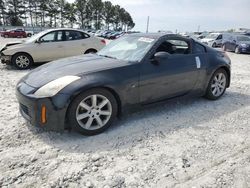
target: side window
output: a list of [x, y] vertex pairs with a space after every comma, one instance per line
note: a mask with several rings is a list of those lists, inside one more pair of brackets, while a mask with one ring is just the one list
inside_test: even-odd
[[217, 40], [221, 40], [222, 39], [222, 35], [219, 35], [217, 38]]
[[200, 54], [201, 53], [205, 53], [206, 51], [205, 47], [198, 43], [195, 43], [194, 52], [195, 53]]
[[55, 36], [56, 32], [51, 32], [47, 34], [40, 38], [40, 41], [43, 42], [54, 42], [55, 40]]
[[157, 49], [156, 52], [168, 52], [170, 54], [189, 54], [190, 52], [190, 47], [189, 43], [183, 40], [179, 39], [175, 39], [173, 40], [167, 40], [162, 43]]
[[79, 40], [84, 39], [90, 37], [86, 34], [81, 32], [75, 31], [65, 31], [65, 33], [66, 41]]
[[40, 41], [43, 42], [56, 42], [63, 41], [63, 32], [61, 31], [57, 31], [55, 32], [51, 32], [40, 38]]

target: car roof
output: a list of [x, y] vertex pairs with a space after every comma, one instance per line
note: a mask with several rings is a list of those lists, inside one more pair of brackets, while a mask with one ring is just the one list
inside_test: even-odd
[[159, 33], [135, 33], [133, 34], [129, 34], [128, 36], [142, 37], [149, 38], [158, 39], [164, 36], [171, 36], [183, 38], [187, 38], [188, 37], [184, 37], [180, 35], [176, 34]]
[[45, 31], [55, 31], [68, 30], [76, 31], [85, 32], [83, 30], [70, 28], [57, 28], [55, 29], [48, 29]]

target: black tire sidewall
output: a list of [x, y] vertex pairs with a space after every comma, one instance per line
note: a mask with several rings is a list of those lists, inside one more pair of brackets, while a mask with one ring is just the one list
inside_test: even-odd
[[[118, 112], [118, 107], [117, 102], [115, 98], [112, 93], [105, 89], [101, 89], [97, 88], [95, 89], [91, 89], [78, 95], [71, 103], [68, 109], [67, 116], [67, 118], [69, 125], [73, 129], [82, 134], [87, 136], [91, 136], [99, 134], [103, 132], [110, 127], [112, 123], [116, 117]], [[99, 129], [95, 130], [87, 130], [81, 127], [77, 121], [76, 118], [76, 111], [79, 104], [79, 103], [87, 97], [94, 94], [99, 94], [104, 96], [111, 102], [112, 110], [112, 114], [109, 120], [106, 124], [106, 125]]]
[[[23, 53], [19, 53], [15, 54], [12, 58], [12, 63], [17, 69], [22, 70], [28, 69], [32, 66], [33, 62], [33, 60], [30, 55]], [[16, 60], [18, 56], [21, 56], [19, 55], [26, 56], [29, 60], [29, 65], [28, 66], [23, 68], [18, 66], [16, 63]]]
[[[227, 73], [224, 69], [219, 69], [216, 71], [215, 72], [211, 78], [209, 82], [209, 85], [208, 85], [205, 97], [208, 99], [212, 100], [216, 100], [222, 97], [224, 94], [226, 90], [227, 84], [228, 86], [229, 77]], [[219, 73], [223, 73], [226, 77], [226, 86], [223, 92], [220, 96], [215, 96], [213, 95], [211, 87], [215, 76], [216, 75]]]

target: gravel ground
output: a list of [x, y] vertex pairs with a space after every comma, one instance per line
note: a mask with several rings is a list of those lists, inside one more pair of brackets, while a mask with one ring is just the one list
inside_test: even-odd
[[[222, 99], [214, 102], [201, 98], [187, 99], [178, 99], [166, 102], [126, 116], [116, 122], [112, 128], [100, 135], [92, 137], [87, 137], [71, 132], [60, 133], [46, 132], [26, 124], [24, 120], [19, 114], [17, 101], [15, 97], [15, 85], [20, 78], [29, 72], [15, 70], [0, 64], [0, 164], [0, 187], [106, 187], [182, 187], [225, 187], [246, 188], [250, 187], [250, 82], [249, 78], [250, 72], [250, 56], [228, 53], [232, 61], [232, 84]], [[0, 46], [4, 41], [0, 39]]]

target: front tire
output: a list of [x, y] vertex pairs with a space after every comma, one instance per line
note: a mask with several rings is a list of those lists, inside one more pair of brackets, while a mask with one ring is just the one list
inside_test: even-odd
[[205, 97], [208, 99], [212, 100], [216, 100], [223, 96], [223, 95], [225, 92], [228, 85], [229, 80], [229, 77], [227, 73], [224, 69], [218, 69], [213, 75], [209, 83], [206, 93]]
[[225, 53], [227, 51], [226, 46], [224, 43], [222, 46], [222, 49]]
[[91, 89], [91, 90], [84, 92], [75, 98], [71, 104], [69, 108], [67, 116], [69, 124], [72, 128], [84, 135], [91, 136], [99, 134], [103, 132], [110, 127], [112, 123], [117, 116], [118, 108], [117, 102], [114, 96], [108, 90], [102, 89]]
[[12, 59], [12, 63], [17, 69], [21, 70], [28, 69], [32, 66], [33, 62], [33, 60], [30, 55], [29, 55], [25, 53], [18, 53], [14, 55]]
[[238, 45], [235, 49], [235, 53], [238, 54], [240, 54], [240, 52], [241, 54], [240, 49]]

